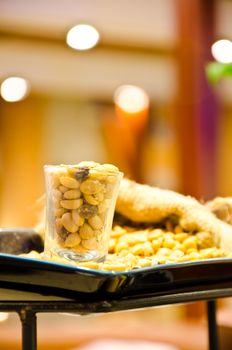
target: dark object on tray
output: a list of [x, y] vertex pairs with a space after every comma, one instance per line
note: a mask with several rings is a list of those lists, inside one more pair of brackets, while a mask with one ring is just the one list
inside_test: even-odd
[[43, 252], [43, 242], [39, 234], [32, 229], [24, 228], [2, 228], [0, 231], [0, 252], [5, 253], [19, 255], [17, 254], [29, 253], [32, 249], [39, 252]]

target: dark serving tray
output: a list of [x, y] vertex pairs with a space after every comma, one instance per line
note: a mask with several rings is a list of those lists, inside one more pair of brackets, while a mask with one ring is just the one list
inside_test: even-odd
[[[225, 296], [231, 295], [232, 285], [232, 259], [226, 258], [218, 258], [201, 261], [188, 262], [173, 264], [158, 265], [154, 267], [122, 272], [107, 272], [85, 268], [75, 267], [59, 263], [55, 263], [7, 254], [2, 253], [0, 256], [0, 288], [7, 290], [15, 290], [30, 293], [37, 293], [42, 296], [47, 297], [60, 297], [85, 302], [94, 302], [116, 300], [123, 300], [143, 298], [145, 299], [156, 297], [165, 298], [165, 296], [191, 294], [204, 292], [206, 297], [209, 297], [218, 290], [224, 290]], [[0, 300], [4, 299], [0, 289]]]

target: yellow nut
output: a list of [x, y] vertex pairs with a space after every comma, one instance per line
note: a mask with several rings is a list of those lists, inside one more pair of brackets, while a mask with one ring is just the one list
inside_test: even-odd
[[104, 194], [101, 192], [96, 193], [91, 195], [87, 194], [84, 194], [84, 197], [87, 202], [92, 205], [96, 205], [100, 204], [103, 200], [104, 198]]
[[162, 245], [163, 245], [164, 248], [171, 248], [171, 249], [175, 247], [176, 243], [174, 240], [174, 239], [167, 237], [169, 238], [165, 238]]
[[175, 240], [181, 243], [187, 238], [189, 237], [189, 234], [187, 233], [181, 232], [183, 233], [176, 233], [174, 237]]
[[126, 264], [120, 263], [115, 263], [111, 262], [113, 263], [102, 264], [102, 270], [109, 271], [125, 271], [126, 269]]
[[81, 243], [84, 248], [90, 250], [96, 249], [98, 245], [98, 243], [95, 237], [91, 237], [93, 238], [86, 239], [82, 239], [82, 242]]
[[80, 183], [74, 178], [69, 176], [64, 176], [60, 177], [60, 182], [63, 186], [73, 189], [78, 189], [80, 187]]
[[82, 225], [79, 231], [80, 235], [82, 239], [89, 239], [93, 237], [94, 236], [94, 232], [90, 225], [86, 223], [84, 223], [83, 226]]
[[176, 260], [176, 259], [184, 256], [184, 252], [178, 249], [177, 250], [173, 250], [170, 256], [172, 258]]
[[170, 255], [172, 252], [172, 250], [168, 248], [161, 248], [157, 251], [157, 255], [161, 255], [166, 256]]
[[153, 251], [157, 251], [160, 247], [161, 248], [163, 240], [161, 237], [160, 238], [152, 240], [152, 248], [155, 250]]
[[55, 217], [59, 218], [63, 216], [62, 215], [67, 211], [63, 208], [57, 208], [59, 209], [55, 209], [54, 213]]
[[188, 249], [190, 248], [197, 249], [197, 238], [195, 236], [191, 236], [187, 238], [182, 242], [184, 243], [182, 243], [185, 248]]
[[100, 214], [105, 213], [107, 209], [108, 209], [110, 204], [110, 200], [109, 199], [105, 199], [105, 200], [101, 202], [98, 206], [98, 211]]
[[67, 199], [76, 199], [81, 197], [81, 193], [79, 189], [71, 189], [73, 190], [69, 190], [64, 193], [64, 198]]
[[123, 241], [119, 242], [116, 244], [115, 251], [117, 253], [121, 252], [123, 250], [128, 250], [128, 246], [129, 247], [127, 242], [126, 241]]
[[163, 235], [164, 239], [173, 239], [174, 237], [174, 233], [172, 232], [165, 232]]
[[115, 167], [117, 166], [111, 164], [105, 163], [106, 164], [102, 164], [101, 167], [104, 171], [109, 172], [117, 173], [119, 171], [118, 167]]
[[72, 199], [68, 200], [69, 199], [65, 200], [61, 200], [60, 203], [61, 206], [66, 209], [76, 209], [80, 208], [83, 203], [83, 200], [81, 199], [76, 199], [70, 200]]
[[185, 262], [190, 261], [190, 259], [189, 255], [185, 254], [187, 255], [183, 255], [182, 257], [177, 258], [177, 261], [180, 262]]
[[61, 233], [63, 227], [62, 220], [63, 219], [59, 218], [55, 220], [55, 229], [57, 233]]
[[137, 244], [135, 245], [131, 248], [131, 252], [136, 255], [143, 255], [144, 251], [143, 246], [143, 244]]
[[53, 201], [53, 208], [55, 209], [59, 209], [60, 207], [60, 199], [56, 198], [54, 198]]
[[138, 266], [142, 268], [146, 267], [150, 267], [152, 265], [152, 261], [148, 259], [144, 258], [139, 258], [137, 262]]
[[148, 234], [148, 239], [152, 241], [156, 239], [161, 237], [162, 239], [163, 237], [164, 232], [160, 229], [155, 229], [151, 231]]
[[125, 234], [126, 232], [127, 231], [123, 228], [117, 225], [116, 224], [113, 228], [113, 230], [111, 232], [111, 237], [117, 238]]
[[71, 215], [72, 213], [72, 218], [74, 222], [77, 226], [82, 226], [84, 224], [85, 220], [84, 218], [80, 216], [78, 209], [74, 209], [73, 211], [72, 209]]
[[201, 249], [200, 252], [201, 257], [204, 259], [212, 258], [213, 256], [214, 251], [215, 253], [216, 248], [215, 247], [211, 248]]
[[53, 189], [52, 194], [53, 195], [53, 199], [55, 199], [60, 200], [62, 197], [62, 193], [57, 189]]
[[124, 259], [128, 266], [129, 265], [132, 267], [137, 264], [137, 257], [131, 253], [127, 253], [126, 255], [125, 253]]
[[193, 248], [189, 248], [186, 250], [186, 254], [189, 254], [195, 252], [193, 253], [197, 252], [197, 249]]
[[81, 241], [81, 239], [78, 233], [72, 233], [68, 235], [65, 241], [64, 245], [67, 247], [72, 248], [76, 246], [78, 246]]
[[55, 173], [51, 173], [50, 176], [50, 180], [52, 188], [58, 188], [59, 184], [60, 186], [60, 181], [59, 174]]
[[199, 252], [193, 251], [189, 253], [189, 256], [190, 260], [200, 260], [201, 258], [200, 254], [198, 253]]
[[154, 254], [153, 248], [151, 242], [148, 241], [144, 243], [143, 246], [143, 252], [144, 256], [150, 256]]
[[90, 195], [95, 194], [103, 190], [103, 187], [101, 183], [97, 180], [96, 180], [86, 179], [88, 180], [83, 181], [80, 186], [80, 190], [85, 194]]
[[125, 240], [131, 246], [136, 244], [143, 243], [147, 242], [147, 234], [143, 232], [139, 232], [137, 233], [129, 233], [124, 235], [121, 239]]
[[107, 183], [105, 187], [104, 194], [105, 198], [110, 199], [112, 196], [114, 189], [115, 185], [114, 187], [114, 184], [110, 183]]
[[63, 193], [65, 193], [68, 189], [68, 188], [62, 185], [59, 186], [59, 191]]
[[66, 230], [72, 233], [76, 232], [78, 228], [78, 227], [74, 222], [73, 220], [70, 212], [66, 212], [68, 213], [64, 213], [61, 219], [61, 221]]
[[79, 266], [92, 269], [99, 269], [99, 263], [92, 261], [86, 261], [88, 262], [84, 262], [78, 263], [78, 267]]
[[88, 219], [88, 222], [94, 230], [98, 230], [102, 228], [103, 227], [103, 223], [99, 216], [97, 215], [94, 216]]

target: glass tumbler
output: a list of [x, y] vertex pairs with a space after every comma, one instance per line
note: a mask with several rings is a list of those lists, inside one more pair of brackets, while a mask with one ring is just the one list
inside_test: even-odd
[[108, 246], [117, 196], [123, 173], [118, 170], [118, 168], [110, 164], [100, 164], [92, 162], [83, 162], [76, 165], [45, 165], [44, 170], [46, 190], [46, 221], [45, 244], [45, 257], [52, 259], [54, 255], [71, 260], [78, 261], [87, 261], [92, 260], [99, 261], [103, 261], [108, 252]]

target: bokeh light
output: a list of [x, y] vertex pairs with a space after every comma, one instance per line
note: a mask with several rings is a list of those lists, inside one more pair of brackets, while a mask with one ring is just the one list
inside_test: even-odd
[[29, 91], [29, 84], [27, 80], [23, 78], [19, 77], [9, 77], [2, 82], [0, 91], [3, 99], [8, 102], [15, 102], [19, 101], [23, 99], [28, 95]]
[[99, 34], [98, 32], [93, 26], [85, 24], [81, 24], [73, 27], [68, 31], [66, 39], [67, 45], [77, 50], [87, 50], [95, 46], [97, 43], [99, 39]]
[[221, 63], [231, 63], [232, 61], [232, 41], [224, 39], [216, 41], [212, 46], [211, 49], [212, 54], [216, 61], [220, 62]]
[[2, 322], [6, 321], [9, 317], [9, 313], [5, 312], [0, 312], [0, 322]]
[[114, 96], [114, 100], [115, 102], [120, 108], [128, 113], [137, 113], [146, 109], [149, 105], [149, 98], [146, 92], [141, 88], [136, 86], [130, 85], [123, 85], [116, 89]]

